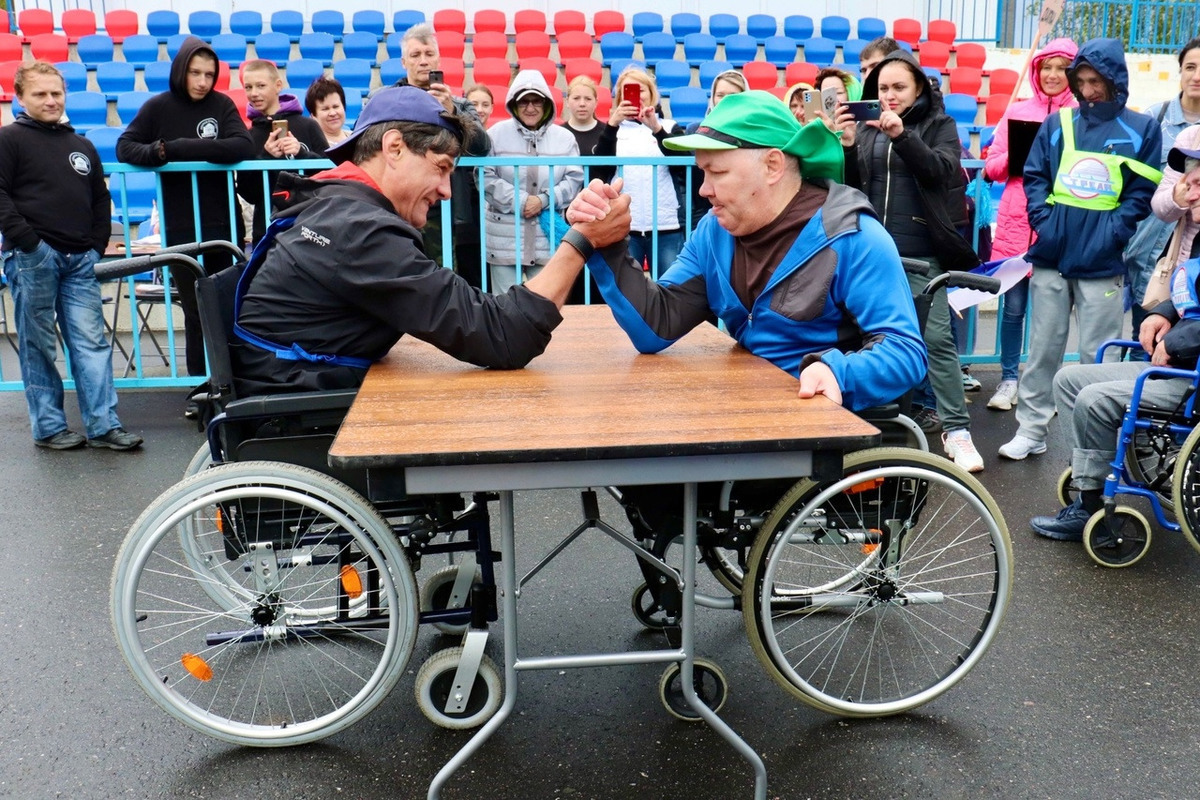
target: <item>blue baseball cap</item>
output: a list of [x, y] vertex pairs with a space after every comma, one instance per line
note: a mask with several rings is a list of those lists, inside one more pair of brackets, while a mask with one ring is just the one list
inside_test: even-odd
[[442, 127], [452, 132], [462, 142], [463, 132], [453, 115], [446, 111], [440, 102], [425, 90], [412, 86], [387, 87], [371, 96], [363, 108], [349, 137], [324, 152], [337, 165], [352, 158], [355, 139], [370, 126], [380, 123], [402, 121], [430, 124]]

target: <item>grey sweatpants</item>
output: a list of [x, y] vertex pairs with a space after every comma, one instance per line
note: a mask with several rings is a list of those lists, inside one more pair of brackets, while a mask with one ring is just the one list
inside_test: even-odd
[[[942, 288], [933, 295], [931, 307], [924, 327], [923, 336], [928, 355], [928, 378], [937, 403], [937, 411], [945, 431], [970, 428], [971, 420], [966, 408], [959, 357], [953, 340], [946, 289]], [[931, 279], [945, 272], [935, 259], [920, 259], [930, 263], [925, 273], [910, 271], [910, 266], [906, 265], [906, 275], [914, 297], [920, 293]]]

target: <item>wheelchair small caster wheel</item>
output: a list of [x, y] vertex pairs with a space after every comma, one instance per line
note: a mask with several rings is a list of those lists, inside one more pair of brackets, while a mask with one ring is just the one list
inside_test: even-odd
[[642, 583], [634, 591], [631, 598], [631, 608], [636, 619], [646, 628], [652, 630], [662, 630], [672, 623], [663, 608], [657, 604], [649, 587], [646, 583]]
[[[719, 712], [727, 700], [728, 694], [728, 682], [726, 676], [717, 664], [706, 659], [696, 658], [694, 662], [693, 673], [693, 684], [697, 695], [702, 702], [714, 712]], [[702, 721], [702, 717], [687, 701], [683, 693], [681, 663], [672, 663], [665, 670], [659, 682], [660, 699], [668, 712], [673, 716], [683, 721], [690, 722]]]
[[1127, 506], [1118, 506], [1108, 518], [1103, 510], [1096, 512], [1089, 520], [1083, 533], [1083, 543], [1088, 554], [1100, 567], [1121, 568], [1131, 566], [1141, 560], [1149, 549], [1152, 537], [1150, 524], [1140, 512]]
[[427, 719], [440, 727], [455, 730], [467, 730], [481, 726], [498, 711], [502, 699], [502, 683], [499, 669], [491, 658], [483, 656], [465, 707], [461, 712], [446, 712], [446, 705], [454, 688], [454, 680], [463, 651], [463, 647], [451, 647], [437, 652], [424, 663], [418, 672], [415, 683], [415, 693], [418, 706]]
[[[451, 565], [436, 571], [422, 586], [420, 594], [420, 607], [422, 611], [444, 610], [450, 607], [451, 596], [458, 577], [460, 567]], [[434, 627], [443, 634], [458, 635], [465, 633], [469, 626], [469, 622], [458, 623], [444, 622], [434, 622]], [[454, 604], [453, 608], [470, 608], [470, 586], [462, 602]], [[477, 567], [471, 583], [476, 584], [482, 581], [481, 571]]]
[[1072, 505], [1079, 492], [1071, 486], [1073, 474], [1071, 467], [1067, 467], [1059, 478], [1056, 487], [1056, 495], [1061, 505], [1065, 507]]

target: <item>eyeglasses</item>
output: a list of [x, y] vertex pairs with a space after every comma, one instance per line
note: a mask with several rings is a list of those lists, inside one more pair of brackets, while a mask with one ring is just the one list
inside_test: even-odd
[[517, 100], [517, 106], [540, 106], [545, 102], [544, 98], [537, 96], [533, 96], [531, 97], [525, 97]]

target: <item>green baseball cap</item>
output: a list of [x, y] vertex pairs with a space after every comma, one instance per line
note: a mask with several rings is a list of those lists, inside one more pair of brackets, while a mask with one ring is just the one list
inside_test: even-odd
[[842, 182], [844, 178], [844, 154], [839, 136], [828, 129], [821, 120], [816, 120], [802, 126], [782, 101], [767, 91], [754, 90], [727, 96], [702, 120], [695, 133], [666, 139], [662, 143], [669, 149], [684, 151], [699, 150], [730, 150], [742, 148], [775, 148], [800, 159], [802, 176], [806, 178], [824, 178]]

